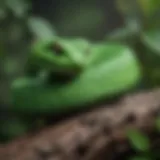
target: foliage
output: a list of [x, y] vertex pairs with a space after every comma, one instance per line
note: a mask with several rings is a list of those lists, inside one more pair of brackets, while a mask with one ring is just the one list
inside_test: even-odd
[[[160, 148], [155, 149], [153, 145], [151, 145], [151, 141], [150, 141], [151, 139], [146, 135], [140, 131], [136, 129], [130, 128], [132, 129], [128, 129], [127, 132], [128, 139], [132, 147], [133, 147], [137, 154], [131, 157], [130, 160], [149, 160], [158, 159], [160, 158], [159, 149]], [[155, 131], [158, 132], [160, 131], [159, 128], [160, 130], [160, 118], [157, 118], [155, 122]]]
[[148, 137], [147, 137], [137, 130], [135, 129], [129, 129], [127, 132], [129, 139], [132, 144], [132, 145], [136, 150], [143, 151], [148, 151], [150, 148], [150, 143]]

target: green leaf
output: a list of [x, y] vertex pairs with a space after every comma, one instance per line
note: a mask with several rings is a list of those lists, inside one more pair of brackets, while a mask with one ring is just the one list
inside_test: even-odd
[[160, 5], [160, 1], [158, 0], [138, 0], [138, 2], [141, 8], [144, 13], [144, 14], [149, 15], [150, 15], [158, 10], [159, 10]]
[[111, 32], [112, 33], [106, 36], [107, 40], [111, 41], [115, 41], [120, 42], [127, 41], [128, 44], [128, 41], [133, 41], [136, 37], [138, 33], [139, 35], [140, 27], [141, 26], [136, 25], [136, 22], [134, 21], [130, 21], [127, 25], [127, 26], [123, 28], [117, 29], [115, 31]]
[[160, 118], [157, 118], [155, 124], [158, 131], [160, 132]]
[[132, 13], [138, 11], [136, 10], [137, 8], [137, 2], [132, 0], [116, 0], [116, 4], [119, 11], [120, 11], [124, 14]]
[[6, 0], [7, 7], [11, 9], [15, 15], [15, 16], [20, 17], [26, 16], [27, 13], [30, 8], [30, 5], [29, 1], [25, 0]]
[[147, 136], [136, 129], [128, 129], [127, 131], [127, 135], [131, 144], [135, 150], [142, 151], [148, 151], [150, 148], [150, 144], [149, 140]]
[[112, 34], [107, 35], [106, 39], [107, 38], [109, 40], [117, 40], [115, 41], [119, 40], [118, 41], [126, 39], [132, 35], [132, 32], [127, 28], [121, 28], [116, 30], [112, 32], [110, 33]]
[[153, 160], [149, 157], [137, 156], [130, 158], [130, 160]]
[[4, 1], [0, 1], [0, 21], [4, 20], [7, 16], [7, 8], [4, 3]]
[[29, 127], [27, 123], [24, 123], [21, 119], [17, 118], [12, 118], [8, 119], [4, 121], [3, 120], [3, 124], [1, 121], [0, 128], [1, 126], [0, 131], [0, 135], [3, 136], [5, 136], [7, 139], [10, 138], [8, 139], [13, 138], [19, 136], [25, 133], [27, 132], [25, 131], [27, 131]]
[[151, 30], [144, 32], [142, 35], [142, 40], [144, 44], [156, 53], [158, 53], [160, 56], [160, 30]]
[[37, 39], [38, 37], [38, 40], [48, 41], [53, 40], [56, 34], [56, 33], [53, 28], [51, 24], [49, 22], [42, 18], [38, 17], [31, 17], [30, 19], [29, 17], [28, 24], [29, 27], [31, 32], [34, 34]]

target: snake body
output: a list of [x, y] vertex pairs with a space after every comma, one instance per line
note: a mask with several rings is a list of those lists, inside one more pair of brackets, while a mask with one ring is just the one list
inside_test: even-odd
[[[19, 87], [13, 87], [13, 103], [14, 105], [13, 110], [17, 111], [35, 113], [48, 113], [53, 112], [58, 113], [69, 110], [77, 106], [82, 106], [85, 104], [93, 102], [105, 97], [113, 96], [121, 93], [137, 84], [137, 83], [140, 78], [140, 71], [138, 63], [136, 58], [133, 52], [127, 47], [122, 45], [116, 44], [100, 44], [88, 45], [88, 43], [83, 41], [79, 41], [79, 43], [75, 41], [60, 41], [59, 43], [64, 49], [63, 56], [57, 55], [52, 51], [44, 48], [50, 43], [36, 45], [35, 50], [34, 49], [33, 61], [37, 62], [42, 68], [46, 68], [54, 71], [59, 70], [78, 71], [75, 69], [79, 69], [79, 71], [71, 82], [61, 85], [57, 87], [50, 85], [39, 85], [31, 86], [27, 85]], [[88, 47], [90, 49], [90, 53], [86, 54], [85, 52]]]

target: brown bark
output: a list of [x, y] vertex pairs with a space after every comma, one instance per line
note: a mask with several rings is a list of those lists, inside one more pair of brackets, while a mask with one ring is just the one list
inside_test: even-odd
[[40, 132], [33, 135], [23, 137], [8, 144], [0, 147], [0, 159], [7, 160], [94, 160], [113, 159], [117, 155], [127, 150], [128, 148], [128, 144], [125, 132], [127, 127], [135, 127], [150, 134], [155, 130], [154, 123], [154, 119], [157, 117], [160, 110], [160, 89], [156, 89], [158, 90], [149, 91], [142, 93], [138, 93], [126, 96], [121, 100], [115, 104], [104, 106], [94, 109], [90, 112], [76, 116], [68, 120], [62, 122], [50, 128], [45, 129]]

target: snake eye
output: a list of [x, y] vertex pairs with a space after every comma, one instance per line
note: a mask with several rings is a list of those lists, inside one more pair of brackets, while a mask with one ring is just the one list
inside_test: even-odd
[[60, 44], [58, 43], [56, 43], [52, 44], [54, 43], [50, 44], [49, 48], [52, 52], [53, 51], [54, 54], [58, 56], [62, 56], [64, 54], [64, 50]]

